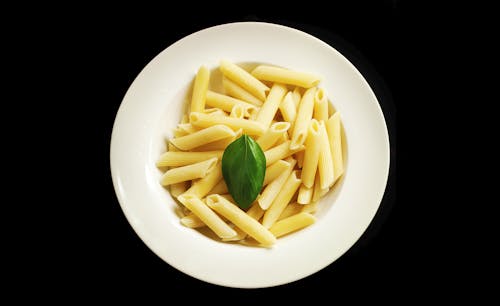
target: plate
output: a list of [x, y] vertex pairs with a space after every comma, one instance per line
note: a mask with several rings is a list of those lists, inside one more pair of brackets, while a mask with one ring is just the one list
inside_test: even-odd
[[[384, 117], [375, 95], [359, 71], [341, 54], [329, 45], [310, 35], [295, 29], [275, 24], [251, 22], [241, 22], [221, 25], [205, 29], [183, 38], [162, 51], [141, 71], [128, 90], [117, 113], [113, 128], [110, 152], [111, 173], [117, 197], [127, 219], [135, 231], [148, 247], [168, 264], [193, 277], [211, 283], [230, 287], [253, 288], [275, 286], [298, 280], [314, 273], [334, 262], [358, 240], [373, 218], [380, 204], [387, 181], [389, 165], [389, 140]], [[266, 63], [321, 75], [324, 81], [319, 85], [325, 89], [334, 106], [341, 114], [347, 148], [346, 170], [341, 182], [320, 201], [316, 224], [297, 232], [283, 237], [270, 249], [218, 242], [194, 230], [181, 225], [175, 211], [176, 204], [170, 195], [159, 183], [161, 173], [155, 166], [155, 162], [166, 146], [165, 139], [172, 138], [172, 131], [186, 110], [185, 96], [199, 67], [204, 64], [211, 69], [216, 68], [222, 58], [237, 63]]]

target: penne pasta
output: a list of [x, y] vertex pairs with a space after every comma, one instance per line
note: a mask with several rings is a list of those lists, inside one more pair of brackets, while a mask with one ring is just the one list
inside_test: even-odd
[[297, 110], [301, 100], [301, 94], [300, 89], [301, 88], [297, 87], [293, 90], [292, 95], [295, 106]]
[[192, 212], [215, 233], [221, 238], [230, 238], [235, 236], [236, 232], [226, 223], [199, 198], [193, 195], [180, 195], [178, 198], [181, 203], [185, 206]]
[[254, 105], [238, 99], [225, 95], [214, 92], [209, 90], [206, 97], [206, 105], [218, 108], [226, 112], [232, 112], [234, 106], [239, 105], [243, 109], [245, 117], [249, 117], [255, 112], [259, 109]]
[[[263, 226], [258, 221], [246, 214], [246, 213], [233, 203], [216, 194], [207, 197], [207, 205], [214, 210], [226, 218], [239, 228], [255, 239], [263, 245], [270, 246], [276, 242], [276, 238]], [[225, 238], [231, 238], [230, 236]]]
[[262, 224], [264, 227], [269, 229], [277, 220], [285, 208], [289, 203], [295, 193], [299, 187], [301, 183], [300, 175], [300, 171], [296, 170], [290, 174], [282, 188], [274, 200], [271, 205], [266, 211], [263, 217]]
[[267, 167], [266, 170], [263, 185], [264, 186], [268, 185], [269, 183], [275, 179], [281, 174], [288, 169], [291, 169], [291, 165], [289, 161], [283, 160], [278, 160], [278, 161]]
[[[230, 128], [222, 124], [216, 124], [191, 134], [169, 140], [173, 145], [182, 150], [189, 150], [202, 145], [225, 138], [235, 136], [235, 132]], [[222, 118], [227, 118], [225, 117], [219, 117]]]
[[258, 79], [261, 80], [292, 85], [299, 86], [305, 88], [310, 88], [318, 85], [321, 79], [321, 78], [312, 74], [290, 70], [288, 69], [273, 66], [263, 65], [259, 65], [250, 73]]
[[206, 225], [199, 217], [192, 213], [188, 215], [181, 218], [181, 224], [182, 224], [187, 227], [192, 228], [198, 228], [206, 226]]
[[304, 143], [307, 136], [307, 131], [309, 123], [312, 118], [314, 102], [314, 98], [316, 89], [314, 87], [307, 90], [304, 94], [299, 105], [292, 135], [292, 141], [291, 139], [290, 149], [295, 149]]
[[187, 123], [183, 124], [178, 124], [177, 128], [178, 130], [183, 132], [185, 134], [182, 136], [194, 133], [200, 130], [200, 128], [195, 127], [191, 124], [190, 123]]
[[[254, 202], [252, 206], [250, 207], [246, 213], [249, 216], [257, 221], [259, 221], [262, 216], [263, 216], [264, 212], [257, 203]], [[234, 229], [236, 231], [237, 235], [231, 238], [228, 238], [222, 240], [224, 241], [238, 241], [242, 240], [247, 237], [247, 233], [236, 226]], [[229, 200], [228, 198], [229, 201], [234, 203], [234, 200]]]
[[243, 119], [245, 115], [245, 111], [243, 107], [240, 105], [234, 105], [230, 113], [229, 117]]
[[297, 203], [302, 204], [302, 205], [309, 204], [311, 201], [313, 193], [313, 187], [306, 187], [303, 183], [300, 187], [298, 196], [297, 201]]
[[271, 89], [264, 103], [260, 109], [258, 113], [255, 121], [260, 122], [265, 128], [269, 127], [273, 119], [274, 118], [283, 98], [286, 93], [287, 89], [286, 87], [280, 84], [274, 84]]
[[313, 190], [313, 196], [311, 200], [312, 202], [316, 202], [324, 195], [328, 192], [329, 188], [323, 189], [321, 187], [319, 176], [318, 174], [315, 178], [315, 180]]
[[262, 101], [264, 101], [266, 97], [266, 92], [269, 91], [269, 87], [268, 87], [249, 73], [240, 67], [226, 60], [222, 60], [220, 63], [220, 69], [224, 76], [225, 76], [233, 81], [250, 93]]
[[306, 149], [304, 155], [304, 159], [301, 178], [304, 185], [309, 188], [313, 186], [316, 173], [318, 165], [320, 150], [321, 149], [320, 142], [320, 125], [316, 119], [312, 119], [310, 122], [306, 143]]
[[178, 183], [170, 184], [170, 194], [175, 198], [176, 198], [187, 190], [189, 186], [189, 182], [188, 181], [184, 181]]
[[212, 158], [205, 161], [181, 167], [171, 169], [165, 172], [162, 177], [160, 183], [164, 186], [185, 181], [187, 181], [199, 178], [203, 178], [215, 168], [217, 162], [217, 158]]
[[301, 212], [310, 213], [315, 213], [317, 210], [317, 206], [318, 202], [312, 202], [312, 203], [304, 205], [302, 205], [302, 209]]
[[215, 116], [227, 116], [227, 113], [222, 110], [223, 109], [217, 108], [205, 108], [202, 112], [208, 115]]
[[300, 169], [304, 168], [303, 167], [303, 163], [304, 159], [305, 150], [301, 150], [303, 151], [300, 151], [294, 154], [297, 161], [297, 164]]
[[235, 132], [234, 136], [225, 138], [212, 142], [196, 147], [191, 150], [195, 151], [214, 151], [225, 150], [227, 146], [242, 135], [242, 129], [239, 129], [239, 130]]
[[269, 208], [274, 200], [282, 189], [287, 180], [291, 173], [296, 163], [296, 161], [291, 158], [286, 159], [289, 164], [285, 170], [265, 187], [260, 196], [258, 196], [257, 201], [262, 209], [265, 210]]
[[328, 101], [324, 92], [324, 89], [320, 88], [316, 91], [314, 98], [314, 101], [313, 118], [319, 121], [323, 120], [325, 123], [328, 119]]
[[304, 150], [304, 146], [300, 146], [298, 149], [294, 150], [290, 150], [290, 141], [287, 141], [277, 146], [267, 150], [264, 152], [266, 159], [266, 166], [268, 166], [274, 163], [279, 160], [283, 159], [290, 156], [295, 153], [300, 152], [298, 151]]
[[272, 147], [284, 133], [288, 131], [290, 127], [290, 123], [286, 122], [274, 122], [270, 127], [263, 135], [258, 138], [256, 142], [257, 142], [263, 151], [264, 151]]
[[209, 192], [211, 190], [222, 180], [222, 175], [221, 162], [218, 162], [212, 170], [206, 176], [201, 179], [194, 181], [191, 186], [183, 195], [187, 195], [189, 194], [197, 196], [198, 198], [202, 198], [206, 196]]
[[331, 116], [326, 123], [326, 128], [329, 140], [330, 147], [331, 151], [334, 170], [334, 183], [342, 175], [344, 171], [343, 167], [342, 146], [341, 131], [340, 116], [341, 115], [337, 112]]
[[214, 125], [225, 125], [229, 127], [234, 130], [242, 129], [244, 133], [251, 135], [255, 135], [259, 136], [263, 134], [267, 130], [261, 123], [251, 120], [227, 117], [212, 117], [202, 113], [196, 112], [192, 112], [190, 115], [190, 120], [193, 125], [196, 126], [207, 128]]
[[324, 122], [325, 121], [320, 121], [320, 134], [319, 138], [320, 148], [318, 164], [318, 173], [319, 171], [321, 189], [326, 189], [333, 185], [334, 181], [334, 170], [331, 151], [326, 128]]
[[293, 130], [293, 126], [296, 116], [296, 106], [293, 100], [293, 96], [292, 92], [288, 92], [282, 101], [279, 107], [281, 113], [283, 118], [285, 121], [290, 123], [290, 127], [288, 130], [289, 135], [291, 135]]
[[194, 112], [199, 112], [204, 110], [205, 106], [206, 95], [208, 87], [209, 82], [210, 74], [209, 70], [204, 66], [199, 68], [199, 69], [194, 82], [192, 97], [191, 102], [191, 112], [196, 111]]
[[225, 194], [229, 192], [228, 189], [228, 188], [224, 180], [220, 180], [209, 192], [208, 194]]
[[170, 151], [163, 153], [160, 157], [156, 164], [157, 167], [169, 166], [172, 167], [178, 167], [196, 163], [207, 160], [214, 157], [220, 159], [224, 153], [221, 149], [217, 151], [191, 152], [187, 152], [177, 151], [176, 152]]
[[251, 94], [243, 88], [237, 84], [225, 77], [223, 77], [223, 81], [222, 79], [224, 89], [227, 95], [249, 103], [259, 107], [263, 104], [263, 102]]
[[269, 230], [274, 236], [279, 237], [283, 236], [290, 233], [306, 227], [316, 222], [316, 218], [309, 213], [301, 212], [297, 214], [287, 218], [281, 220], [274, 224]]

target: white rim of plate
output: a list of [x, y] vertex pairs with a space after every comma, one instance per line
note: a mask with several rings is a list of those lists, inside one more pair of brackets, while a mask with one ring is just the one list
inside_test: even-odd
[[[110, 164], [114, 188], [121, 207], [127, 219], [137, 234], [152, 251], [170, 265], [191, 276], [210, 283], [231, 287], [248, 288], [259, 288], [281, 285], [302, 279], [324, 268], [335, 261], [356, 243], [371, 222], [380, 205], [387, 183], [390, 159], [389, 138], [383, 113], [375, 95], [361, 73], [340, 53], [331, 46], [311, 35], [296, 29], [276, 24], [257, 22], [238, 22], [214, 26], [191, 34], [179, 40], [165, 49], [146, 65], [130, 86], [118, 110], [113, 127], [110, 150]], [[355, 128], [350, 121], [342, 121], [346, 132], [349, 154], [349, 162], [342, 184], [342, 190], [350, 189], [350, 201], [361, 208], [355, 216], [360, 222], [354, 225], [348, 224], [336, 216], [346, 212], [352, 213], [344, 202], [344, 190], [335, 196], [337, 201], [342, 203], [329, 208], [316, 224], [300, 232], [279, 239], [275, 247], [270, 250], [217, 242], [197, 234], [196, 230], [185, 228], [171, 220], [166, 220], [164, 225], [155, 220], [150, 224], [145, 224], [141, 218], [142, 209], [137, 207], [137, 201], [158, 201], [146, 192], [142, 195], [134, 188], [143, 184], [160, 184], [148, 175], [155, 166], [135, 164], [135, 158], [151, 161], [151, 143], [144, 141], [143, 147], [131, 152], [126, 150], [132, 138], [127, 133], [141, 128], [138, 123], [126, 116], [133, 111], [139, 111], [150, 106], [138, 104], [138, 92], [143, 88], [153, 88], [159, 84], [145, 85], [148, 77], [155, 76], [158, 72], [155, 66], [162, 60], [168, 59], [170, 53], [183, 48], [187, 44], [196, 44], [197, 39], [204, 36], [219, 37], [221, 31], [252, 33], [261, 30], [306, 42], [321, 51], [319, 56], [333, 56], [345, 72], [361, 91], [359, 99], [364, 99], [365, 110], [363, 119], [372, 120], [374, 125], [369, 127]], [[367, 138], [368, 145], [363, 144], [364, 149], [371, 144], [376, 151], [371, 153], [379, 158], [377, 165], [372, 167], [364, 161], [366, 152], [357, 152], [359, 141], [353, 140], [365, 136], [358, 133], [371, 133], [381, 142], [377, 143]], [[362, 176], [352, 174], [356, 165], [352, 165], [352, 159], [374, 171]], [[311, 239], [318, 239], [313, 233], [329, 233], [330, 229], [334, 233], [328, 239], [312, 245], [307, 245]], [[362, 192], [354, 193], [356, 185], [352, 180], [357, 180], [369, 196], [369, 203], [363, 203]], [[159, 231], [161, 226], [166, 226], [180, 236], [176, 239]], [[205, 255], [201, 258], [194, 254], [196, 248], [201, 248]], [[247, 263], [239, 258], [251, 258], [260, 264]], [[131, 174], [139, 173], [147, 176], [139, 178], [130, 178]], [[157, 122], [144, 122], [144, 126], [158, 126]], [[340, 107], [341, 115], [351, 106]], [[345, 233], [334, 232], [340, 228], [345, 229]], [[206, 64], [201, 57], [198, 66]], [[290, 267], [283, 266], [282, 261], [288, 262]], [[302, 253], [296, 254], [299, 249]]]

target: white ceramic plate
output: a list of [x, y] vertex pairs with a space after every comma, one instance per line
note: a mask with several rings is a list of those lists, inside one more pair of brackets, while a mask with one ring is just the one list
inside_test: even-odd
[[[112, 177], [118, 199], [129, 222], [146, 245], [170, 265], [187, 274], [204, 281], [225, 286], [249, 288], [274, 286], [298, 280], [316, 272], [335, 261], [355, 243], [366, 229], [378, 209], [386, 186], [389, 164], [389, 144], [386, 124], [376, 97], [363, 77], [351, 63], [333, 48], [315, 37], [292, 28], [268, 23], [245, 22], [220, 25], [197, 32], [178, 41], [156, 56], [141, 72], [130, 87], [123, 100], [115, 119], [112, 135], [110, 157]], [[272, 249], [261, 248], [218, 242], [203, 235], [197, 231], [182, 226], [174, 210], [175, 204], [169, 193], [159, 183], [161, 172], [154, 166], [158, 156], [165, 151], [165, 139], [172, 137], [172, 131], [185, 111], [184, 98], [199, 66], [217, 67], [221, 58], [235, 62], [248, 62], [267, 63], [321, 75], [324, 81], [320, 84], [326, 91], [343, 120], [348, 151], [346, 170], [342, 183], [321, 200], [315, 224], [299, 232], [280, 238]]]

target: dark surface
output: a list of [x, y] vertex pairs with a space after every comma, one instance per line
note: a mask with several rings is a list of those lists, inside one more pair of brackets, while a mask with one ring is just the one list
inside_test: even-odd
[[[177, 21], [168, 18], [174, 11], [164, 12], [156, 8], [125, 14], [94, 10], [75, 18], [75, 35], [66, 42], [65, 50], [70, 68], [82, 73], [77, 79], [81, 88], [73, 97], [82, 107], [68, 106], [68, 112], [82, 114], [81, 124], [86, 125], [79, 134], [84, 140], [90, 140], [92, 145], [83, 148], [87, 163], [78, 170], [92, 179], [86, 181], [79, 199], [78, 209], [70, 213], [83, 221], [66, 232], [64, 238], [67, 248], [56, 255], [56, 261], [62, 268], [61, 280], [81, 280], [90, 276], [87, 286], [89, 292], [110, 290], [110, 286], [121, 288], [143, 288], [151, 292], [172, 292], [183, 289], [209, 289], [216, 293], [228, 289], [199, 281], [184, 274], [171, 267], [150, 251], [135, 233], [123, 214], [114, 192], [109, 167], [109, 145], [114, 118], [125, 92], [143, 67], [161, 51], [179, 39], [196, 31], [214, 25], [236, 21], [261, 21], [283, 24], [308, 32], [333, 46], [352, 62], [366, 78], [379, 99], [388, 127], [391, 145], [391, 166], [387, 188], [378, 213], [365, 234], [345, 255], [323, 270], [297, 282], [264, 291], [269, 292], [291, 290], [310, 293], [318, 291], [320, 286], [328, 285], [332, 291], [319, 290], [327, 295], [358, 289], [405, 289], [416, 269], [415, 254], [409, 252], [408, 246], [412, 243], [409, 228], [410, 210], [396, 191], [396, 168], [398, 164], [396, 128], [396, 113], [407, 100], [408, 52], [408, 30], [405, 23], [405, 12], [397, 0], [335, 5], [326, 12], [315, 6], [315, 13], [306, 14], [301, 10], [282, 15], [257, 11], [208, 14], [189, 14], [185, 11], [175, 10], [176, 15], [185, 16]], [[363, 298], [362, 293], [350, 296], [355, 301]], [[241, 291], [249, 296], [253, 291]]]

